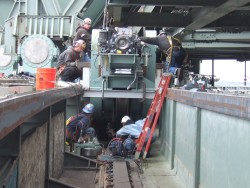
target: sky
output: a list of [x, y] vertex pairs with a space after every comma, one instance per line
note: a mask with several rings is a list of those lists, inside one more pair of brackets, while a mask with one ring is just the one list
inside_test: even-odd
[[[245, 62], [241, 62], [234, 60], [214, 60], [214, 74], [221, 80], [218, 82], [242, 82], [242, 86], [244, 84], [245, 66]], [[213, 74], [212, 73], [212, 60], [203, 60], [201, 64], [200, 65], [200, 74], [209, 75]], [[246, 69], [247, 81], [247, 85], [249, 85], [250, 79], [250, 61], [246, 61]]]

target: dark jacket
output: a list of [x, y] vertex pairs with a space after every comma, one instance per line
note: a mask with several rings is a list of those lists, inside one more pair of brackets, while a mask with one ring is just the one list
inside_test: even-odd
[[73, 47], [71, 46], [69, 46], [66, 50], [59, 55], [58, 61], [56, 66], [57, 70], [61, 65], [66, 65], [67, 63], [74, 62], [79, 59], [80, 59], [80, 53], [74, 51]]
[[[173, 48], [171, 61], [169, 66], [171, 67], [175, 67], [180, 68], [182, 65], [185, 58], [186, 53], [184, 49], [182, 48], [181, 43], [177, 40], [173, 38], [171, 38], [172, 40]], [[171, 46], [169, 41], [166, 35], [160, 35], [162, 36], [152, 37], [140, 37], [140, 40], [149, 44], [157, 45], [163, 52], [164, 54], [165, 52], [166, 56], [170, 55], [166, 53], [168, 49], [170, 49]]]
[[78, 68], [74, 65], [71, 64], [75, 64], [76, 61], [80, 59], [80, 54], [82, 53], [76, 52], [74, 51], [72, 46], [70, 46], [70, 47], [60, 54], [58, 60], [56, 67], [59, 71], [61, 65], [65, 65], [66, 67], [61, 71], [60, 76], [61, 80], [69, 82], [73, 82], [76, 79], [80, 77], [80, 78], [82, 77], [82, 73], [80, 70], [76, 69]]
[[90, 125], [90, 118], [84, 113], [82, 112], [75, 116], [77, 117], [71, 121], [67, 126], [66, 131], [66, 139], [71, 140], [69, 139], [74, 139], [74, 140], [76, 143], [80, 136], [84, 136], [86, 134], [86, 130]]
[[86, 43], [86, 47], [84, 51], [86, 52], [90, 51], [91, 39], [91, 35], [87, 30], [80, 26], [76, 29], [76, 34], [73, 41], [75, 41], [80, 40], [80, 39], [85, 41]]
[[[157, 45], [161, 50], [165, 51], [169, 49], [171, 45], [170, 44], [168, 39], [166, 35], [160, 35], [162, 36], [152, 37], [140, 37], [140, 40], [149, 44]], [[173, 38], [172, 39], [173, 46], [181, 46], [181, 45], [178, 40], [177, 40]]]

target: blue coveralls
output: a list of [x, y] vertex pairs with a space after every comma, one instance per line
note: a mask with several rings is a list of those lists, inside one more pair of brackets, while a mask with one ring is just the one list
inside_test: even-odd
[[93, 134], [94, 129], [92, 127], [88, 127], [90, 126], [90, 120], [88, 116], [87, 116], [82, 112], [83, 113], [79, 113], [75, 119], [74, 119], [67, 125], [66, 130], [66, 141], [71, 143], [73, 141], [75, 143], [77, 142], [80, 136], [82, 136], [82, 137], [88, 133], [89, 132], [91, 132]]

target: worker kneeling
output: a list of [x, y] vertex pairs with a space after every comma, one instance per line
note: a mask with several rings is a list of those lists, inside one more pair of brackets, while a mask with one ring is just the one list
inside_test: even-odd
[[94, 105], [90, 103], [84, 106], [84, 107], [80, 113], [74, 116], [71, 116], [66, 122], [66, 144], [70, 146], [70, 151], [73, 151], [74, 147], [74, 143], [79, 143], [83, 142], [90, 137], [94, 137], [95, 135], [95, 129], [91, 127], [91, 118], [94, 112]]
[[[133, 122], [129, 116], [124, 116], [121, 121], [122, 125], [123, 125], [116, 133], [116, 138], [113, 138], [110, 143], [109, 145], [109, 149], [112, 155], [126, 156], [134, 153], [136, 145], [136, 141], [139, 137], [142, 131], [143, 126], [145, 121], [145, 119], [142, 119], [135, 122]], [[150, 133], [150, 131], [149, 130], [144, 144], [145, 147], [148, 140]], [[151, 143], [153, 143], [155, 140], [156, 139], [155, 135], [153, 135]]]
[[58, 61], [56, 67], [58, 71], [59, 77], [60, 80], [69, 82], [73, 82], [77, 80], [78, 79], [82, 79], [82, 71], [83, 63], [81, 62], [80, 61], [82, 53], [86, 46], [86, 45], [85, 41], [81, 40], [79, 40], [74, 42], [73, 46], [70, 46], [64, 51], [59, 55]]

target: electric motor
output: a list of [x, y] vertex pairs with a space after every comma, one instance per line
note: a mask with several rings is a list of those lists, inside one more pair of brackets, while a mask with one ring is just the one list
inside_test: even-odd
[[109, 146], [109, 150], [112, 156], [122, 156], [123, 154], [123, 143], [121, 138], [114, 138], [110, 141]]
[[131, 155], [132, 154], [134, 150], [136, 145], [134, 140], [129, 136], [128, 138], [124, 140], [123, 144], [126, 154], [127, 155]]

